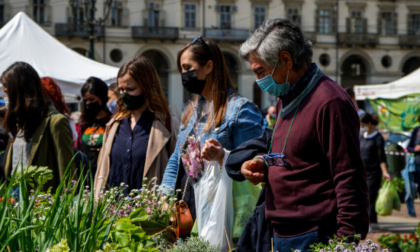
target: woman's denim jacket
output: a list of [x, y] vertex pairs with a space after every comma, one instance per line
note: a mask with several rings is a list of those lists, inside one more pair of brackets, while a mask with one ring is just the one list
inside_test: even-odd
[[196, 124], [197, 112], [196, 112], [205, 99], [201, 96], [195, 107], [194, 115], [192, 115], [186, 126], [181, 123], [176, 145], [174, 152], [171, 156], [163, 176], [162, 184], [174, 189], [176, 183], [179, 169], [182, 168], [180, 156], [182, 148], [186, 139], [194, 127], [197, 129], [196, 133], [203, 144], [206, 139], [212, 138], [218, 140], [226, 150], [232, 150], [242, 143], [256, 137], [259, 137], [262, 133], [262, 116], [259, 110], [255, 104], [249, 100], [234, 93], [229, 99], [225, 117], [220, 126], [204, 133], [199, 134], [205, 126], [207, 121], [205, 116], [200, 118], [200, 122]]

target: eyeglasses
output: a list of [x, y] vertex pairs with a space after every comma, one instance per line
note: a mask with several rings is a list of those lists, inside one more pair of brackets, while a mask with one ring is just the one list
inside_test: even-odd
[[201, 39], [204, 43], [205, 43], [205, 42], [202, 36], [200, 35], [198, 36], [192, 40], [191, 44], [195, 44], [197, 41]]
[[286, 160], [285, 156], [284, 154], [274, 153], [270, 153], [272, 154], [267, 154], [263, 155], [263, 157], [269, 166], [277, 166], [281, 167], [288, 166], [289, 164]]

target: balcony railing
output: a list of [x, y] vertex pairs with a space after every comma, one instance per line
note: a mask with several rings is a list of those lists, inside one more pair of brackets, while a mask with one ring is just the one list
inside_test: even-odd
[[377, 45], [379, 41], [379, 36], [376, 34], [356, 33], [343, 33], [339, 34], [339, 42], [341, 45], [354, 46], [371, 46], [373, 47]]
[[399, 43], [400, 47], [420, 47], [420, 36], [418, 35], [400, 35], [399, 38]]
[[132, 37], [135, 39], [153, 39], [170, 40], [174, 40], [178, 39], [179, 33], [179, 28], [175, 27], [157, 27], [137, 26], [133, 26], [132, 29]]
[[[60, 23], [56, 23], [55, 26], [55, 36], [58, 37], [74, 37], [89, 38], [90, 30], [89, 31], [89, 26], [86, 24], [76, 24]], [[102, 26], [95, 26], [94, 35], [94, 36], [99, 37], [103, 37], [104, 35], [104, 27]]]
[[246, 29], [205, 29], [205, 35], [206, 37], [214, 40], [225, 41], [240, 41], [238, 42], [244, 41], [249, 37], [250, 33], [250, 31]]

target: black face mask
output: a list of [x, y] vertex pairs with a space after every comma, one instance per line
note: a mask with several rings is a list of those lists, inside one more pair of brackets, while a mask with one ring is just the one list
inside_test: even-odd
[[192, 70], [187, 72], [181, 73], [182, 81], [182, 83], [185, 89], [190, 92], [196, 94], [201, 94], [204, 89], [206, 82], [206, 80], [201, 80], [197, 79], [196, 72], [196, 70]]
[[92, 102], [94, 103], [86, 104], [85, 102], [85, 110], [87, 117], [91, 117], [96, 116], [98, 112], [102, 109], [102, 106], [97, 102]]
[[122, 93], [121, 95], [121, 99], [125, 108], [128, 110], [135, 110], [141, 107], [145, 104], [146, 100], [144, 94], [144, 93], [140, 95], [135, 96], [127, 94], [128, 93]]

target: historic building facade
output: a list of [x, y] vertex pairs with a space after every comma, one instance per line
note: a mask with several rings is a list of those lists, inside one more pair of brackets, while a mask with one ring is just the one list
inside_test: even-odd
[[[223, 52], [229, 68], [231, 77], [239, 93], [253, 100], [262, 108], [274, 103], [274, 99], [261, 92], [255, 83], [255, 77], [248, 64], [238, 57], [238, 47], [264, 20], [278, 17], [287, 18], [300, 24], [307, 38], [312, 41], [314, 52], [313, 60], [321, 67], [322, 71], [337, 81], [345, 88], [357, 84], [372, 84], [385, 83], [396, 79], [420, 67], [420, 0], [113, 0], [109, 8], [104, 8], [106, 2], [111, 0], [0, 0], [0, 26], [20, 11], [24, 11], [47, 31], [69, 47], [87, 56], [91, 50], [96, 60], [118, 67], [135, 55], [145, 55], [153, 61], [160, 76], [163, 87], [175, 111], [179, 112], [189, 97], [183, 90], [180, 77], [176, 67], [177, 51], [197, 36], [202, 34], [217, 41]], [[93, 17], [98, 21], [92, 36], [88, 24]], [[96, 12], [92, 12], [92, 3], [95, 3]], [[101, 23], [104, 16], [107, 18]], [[90, 37], [94, 43], [90, 43]]]

